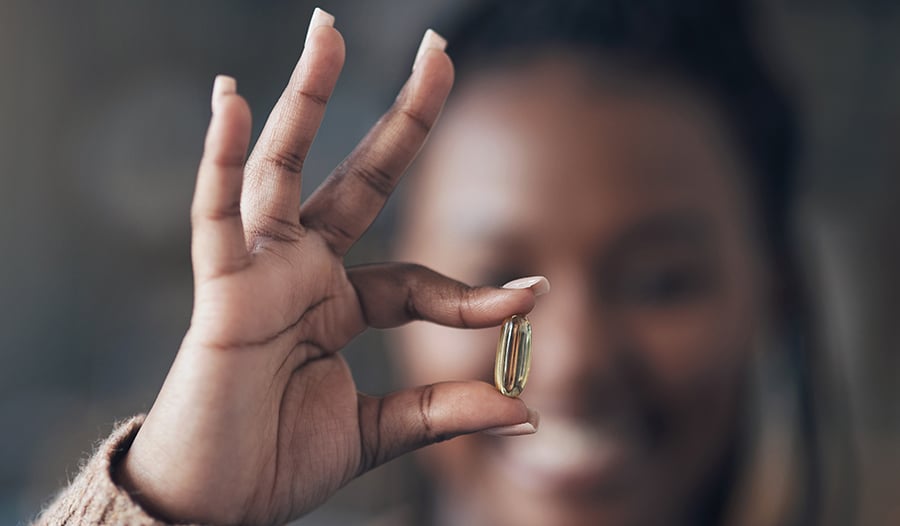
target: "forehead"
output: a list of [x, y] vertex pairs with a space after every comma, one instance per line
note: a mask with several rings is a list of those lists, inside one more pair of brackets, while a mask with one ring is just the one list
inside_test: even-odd
[[434, 136], [419, 171], [414, 213], [429, 229], [442, 228], [464, 235], [521, 229], [556, 235], [578, 224], [579, 228], [612, 229], [654, 213], [670, 213], [673, 209], [701, 211], [711, 215], [729, 215], [740, 208], [739, 165], [727, 134], [711, 104], [677, 84], [625, 75], [595, 75], [588, 79], [572, 64], [549, 62], [518, 71], [506, 71], [472, 80], [455, 96]]

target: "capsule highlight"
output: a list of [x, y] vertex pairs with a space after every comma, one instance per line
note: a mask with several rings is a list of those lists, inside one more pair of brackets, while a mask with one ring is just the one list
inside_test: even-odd
[[505, 396], [516, 397], [523, 391], [529, 374], [531, 363], [532, 329], [530, 322], [525, 316], [514, 315], [503, 321], [501, 333], [497, 348], [494, 377], [497, 389]]

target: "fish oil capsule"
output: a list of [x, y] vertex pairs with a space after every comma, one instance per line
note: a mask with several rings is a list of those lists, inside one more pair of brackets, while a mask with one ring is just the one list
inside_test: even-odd
[[530, 370], [531, 360], [532, 331], [531, 324], [525, 316], [514, 315], [505, 320], [502, 326], [501, 333], [497, 348], [494, 377], [496, 386], [502, 394], [511, 397], [517, 397], [523, 390]]

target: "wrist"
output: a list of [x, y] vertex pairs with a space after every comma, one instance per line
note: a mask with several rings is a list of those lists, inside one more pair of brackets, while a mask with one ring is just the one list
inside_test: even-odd
[[136, 436], [130, 443], [122, 444], [121, 454], [114, 459], [110, 466], [110, 473], [112, 480], [118, 488], [127, 493], [133, 502], [140, 507], [146, 513], [156, 519], [168, 523], [175, 523], [179, 521], [173, 521], [151, 497], [153, 494], [148, 483], [148, 474], [139, 468], [138, 455], [136, 451]]

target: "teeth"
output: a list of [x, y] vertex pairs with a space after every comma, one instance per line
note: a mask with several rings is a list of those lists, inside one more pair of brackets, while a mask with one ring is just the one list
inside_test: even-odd
[[553, 420], [543, 419], [540, 430], [534, 435], [524, 438], [519, 438], [504, 445], [510, 456], [512, 462], [524, 468], [546, 473], [575, 474], [602, 469], [616, 456], [622, 453], [622, 440], [609, 430], [596, 426], [590, 426], [566, 420]]

